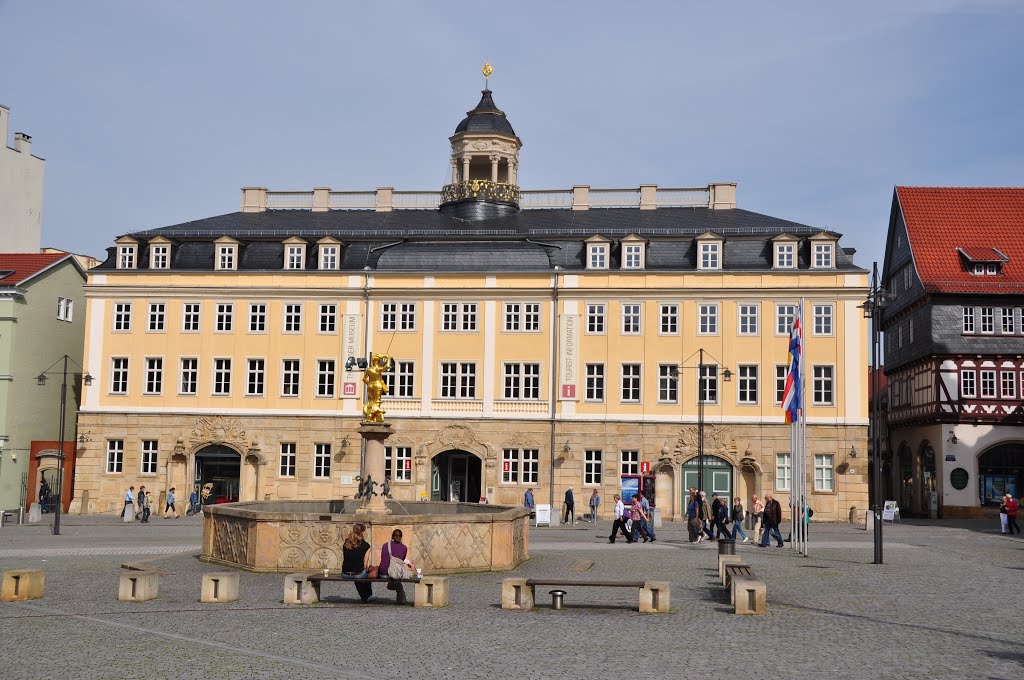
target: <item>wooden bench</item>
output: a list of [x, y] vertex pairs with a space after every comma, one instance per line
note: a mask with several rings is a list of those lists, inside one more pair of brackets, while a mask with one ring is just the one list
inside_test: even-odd
[[749, 565], [744, 563], [724, 564], [723, 586], [729, 588], [733, 577], [742, 576], [750, 577], [755, 575]]
[[581, 580], [505, 578], [502, 583], [502, 609], [533, 610], [535, 603], [535, 586], [553, 586], [562, 588], [577, 587], [633, 588], [639, 591], [639, 612], [644, 613], [668, 613], [670, 608], [670, 587], [668, 582], [652, 581], [603, 581]]
[[[379, 578], [350, 579], [337, 575], [321, 575], [293, 574], [286, 577], [284, 601], [289, 604], [317, 604], [321, 598], [322, 582], [371, 583], [386, 583], [394, 581], [414, 584], [414, 606], [418, 608], [436, 608], [448, 606], [448, 578], [443, 576], [424, 576], [420, 578], [399, 579]], [[307, 588], [302, 588], [303, 584], [308, 584]]]

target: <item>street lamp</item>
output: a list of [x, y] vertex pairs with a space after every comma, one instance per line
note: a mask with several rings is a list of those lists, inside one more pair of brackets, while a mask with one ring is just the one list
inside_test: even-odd
[[[709, 378], [704, 368], [711, 367], [717, 368], [721, 364], [701, 347], [698, 351], [688, 357], [679, 365], [672, 365], [669, 369], [669, 377], [677, 381], [681, 370], [688, 368], [696, 368], [698, 372], [698, 396], [697, 400], [698, 408], [697, 420], [698, 426], [698, 444], [697, 448], [698, 476], [697, 485], [698, 491], [703, 490], [704, 486], [704, 464], [705, 460], [704, 447], [704, 409], [708, 388], [707, 382]], [[726, 367], [721, 374], [724, 382], [731, 382], [732, 372]], [[686, 362], [699, 354], [698, 364], [694, 366], [686, 366]], [[717, 363], [705, 364], [705, 355]]]
[[862, 307], [866, 318], [871, 319], [872, 333], [872, 358], [870, 431], [872, 444], [872, 459], [873, 466], [869, 480], [869, 501], [873, 509], [874, 564], [883, 564], [882, 487], [882, 458], [881, 453], [883, 429], [879, 375], [880, 363], [881, 327], [882, 311], [895, 296], [882, 287], [880, 282], [877, 262], [874, 262], [870, 290]]
[[[62, 508], [63, 476], [64, 466], [64, 452], [66, 409], [66, 392], [68, 376], [68, 362], [73, 360], [66, 354], [37, 376], [37, 384], [41, 386], [45, 385], [48, 373], [58, 364], [63, 363], [59, 421], [58, 469], [56, 496], [57, 500], [55, 508], [53, 531], [54, 535], [60, 535], [60, 519]], [[83, 383], [87, 386], [91, 385], [93, 377], [83, 368], [81, 373], [71, 373], [71, 375], [82, 375]]]

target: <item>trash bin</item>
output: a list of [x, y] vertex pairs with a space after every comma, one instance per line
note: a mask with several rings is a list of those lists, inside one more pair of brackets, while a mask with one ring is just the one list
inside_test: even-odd
[[735, 555], [735, 539], [718, 539], [718, 555]]

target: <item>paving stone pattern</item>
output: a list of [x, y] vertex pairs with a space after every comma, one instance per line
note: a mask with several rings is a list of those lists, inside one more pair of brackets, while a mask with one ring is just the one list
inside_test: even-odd
[[[564, 611], [551, 610], [547, 589], [537, 589], [538, 609], [530, 613], [500, 610], [500, 573], [452, 575], [449, 608], [438, 610], [394, 606], [392, 593], [375, 584], [380, 604], [360, 605], [351, 584], [325, 584], [326, 602], [309, 608], [281, 604], [283, 575], [242, 573], [240, 600], [229, 604], [199, 605], [200, 579], [203, 572], [222, 570], [178, 550], [199, 541], [199, 523], [163, 528], [96, 524], [76, 527], [72, 536], [53, 537], [21, 527], [0, 530], [0, 569], [41, 567], [47, 571], [45, 599], [0, 605], [0, 675], [5, 680], [46, 677], [81, 678], [600, 678], [622, 677], [711, 678], [764, 676], [775, 678], [1019, 678], [1024, 672], [1021, 623], [1024, 541], [1001, 536], [983, 524], [886, 526], [886, 565], [872, 565], [871, 535], [849, 526], [814, 525], [810, 559], [786, 549], [737, 546], [768, 584], [768, 617], [735, 617], [717, 580], [716, 546], [687, 544], [683, 527], [663, 527], [656, 544], [607, 544], [608, 526], [530, 530], [532, 559], [513, 573], [522, 576], [671, 581], [673, 613], [661, 615], [637, 614], [637, 594], [623, 589], [567, 588]], [[140, 558], [171, 573], [161, 577], [159, 599], [140, 604], [116, 602], [119, 554], [118, 543], [167, 549], [171, 553]], [[74, 552], [33, 557], [55, 540]], [[595, 564], [583, 575], [572, 571], [573, 565], [588, 559]]]

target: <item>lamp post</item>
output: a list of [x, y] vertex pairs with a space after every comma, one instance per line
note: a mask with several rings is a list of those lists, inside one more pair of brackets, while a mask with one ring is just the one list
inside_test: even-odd
[[[60, 359], [37, 376], [37, 384], [41, 386], [45, 385], [47, 375], [57, 364], [62, 363], [62, 382], [60, 396], [59, 430], [58, 465], [56, 496], [57, 500], [55, 505], [53, 535], [60, 535], [60, 519], [62, 510], [63, 494], [64, 450], [66, 415], [66, 392], [68, 376], [68, 362], [73, 360], [65, 353]], [[92, 385], [92, 376], [84, 368], [82, 373], [72, 373], [72, 375], [81, 375], [86, 386]]]
[[[705, 373], [706, 367], [717, 367], [721, 362], [705, 364], [705, 356], [715, 359], [701, 347], [696, 353], [690, 355], [681, 365], [673, 365], [670, 369], [670, 378], [678, 380], [680, 372], [683, 368], [697, 368], [698, 374], [697, 417], [698, 440], [697, 445], [698, 476], [697, 485], [698, 491], [703, 490], [704, 484], [704, 466], [705, 462], [704, 443], [704, 417], [709, 378]], [[685, 363], [695, 355], [699, 355], [698, 364], [694, 367], [686, 366]], [[726, 367], [722, 373], [722, 377], [725, 382], [731, 381], [732, 372]]]
[[870, 290], [863, 307], [865, 317], [871, 319], [872, 332], [871, 393], [870, 433], [872, 444], [872, 462], [873, 466], [869, 480], [869, 502], [872, 507], [873, 514], [874, 564], [883, 564], [882, 487], [882, 457], [881, 453], [883, 429], [880, 388], [880, 371], [881, 328], [882, 312], [894, 296], [882, 287], [880, 282], [877, 262], [874, 262]]

